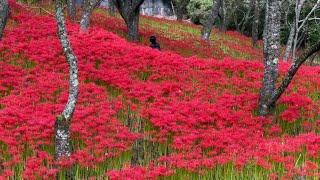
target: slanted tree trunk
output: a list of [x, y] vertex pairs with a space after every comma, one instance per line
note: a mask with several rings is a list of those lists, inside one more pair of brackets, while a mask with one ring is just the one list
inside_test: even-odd
[[80, 23], [80, 30], [85, 32], [86, 31], [88, 30], [90, 23], [90, 18], [93, 11], [97, 6], [99, 6], [102, 0], [88, 0], [84, 2], [83, 13]]
[[125, 0], [113, 0], [114, 3], [118, 10], [118, 11], [124, 20], [127, 26], [128, 32], [128, 39], [131, 41], [139, 41], [139, 28], [138, 30], [139, 25], [139, 21], [140, 7], [144, 1], [145, 0], [133, 0], [129, 1]]
[[0, 41], [2, 38], [3, 34], [7, 21], [9, 14], [9, 8], [8, 1], [6, 0], [0, 0]]
[[70, 157], [72, 152], [70, 141], [70, 129], [69, 129], [71, 122], [72, 117], [75, 110], [76, 105], [78, 97], [78, 89], [79, 87], [78, 76], [77, 59], [72, 49], [67, 35], [67, 31], [65, 25], [62, 5], [61, 1], [57, 1], [56, 8], [56, 17], [58, 28], [58, 34], [63, 51], [69, 65], [69, 94], [68, 101], [62, 114], [56, 118], [55, 127], [55, 158], [58, 160], [64, 157]]
[[285, 54], [284, 55], [283, 60], [286, 61], [288, 60], [290, 55], [292, 52], [292, 47], [294, 39], [295, 33], [295, 23], [293, 23], [290, 29], [290, 33], [286, 44]]
[[291, 66], [287, 74], [283, 80], [279, 88], [277, 88], [277, 90], [272, 93], [272, 95], [267, 104], [269, 106], [271, 106], [277, 102], [277, 101], [281, 96], [287, 88], [291, 82], [293, 78], [299, 69], [302, 64], [310, 57], [314, 54], [320, 51], [320, 41], [317, 42], [317, 43], [308, 49], [304, 51], [304, 52]]
[[74, 0], [67, 0], [68, 14], [68, 15], [70, 18], [70, 19], [74, 21], [76, 18], [76, 1]]
[[259, 4], [260, 4], [259, 0], [252, 0], [252, 4], [254, 11], [253, 21], [252, 24], [252, 43], [255, 48], [257, 45], [259, 30], [259, 21], [260, 13]]
[[218, 16], [220, 7], [222, 3], [221, 0], [212, 0], [214, 1], [214, 5], [212, 7], [212, 11], [210, 15], [207, 18], [205, 22], [201, 31], [201, 38], [204, 40], [209, 40], [214, 23], [214, 22]]
[[272, 95], [275, 90], [277, 77], [278, 77], [278, 63], [280, 52], [280, 27], [281, 11], [280, 13], [281, 0], [267, 0], [266, 16], [266, 25], [264, 35], [264, 68], [265, 66], [262, 89], [260, 93], [259, 106], [259, 111], [260, 115], [267, 115], [270, 111], [273, 106], [273, 104], [269, 106], [268, 102]]

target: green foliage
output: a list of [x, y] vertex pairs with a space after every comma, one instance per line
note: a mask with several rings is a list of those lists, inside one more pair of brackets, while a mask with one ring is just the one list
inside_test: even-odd
[[192, 22], [197, 23], [195, 24], [203, 23], [204, 19], [211, 13], [211, 9], [213, 4], [213, 1], [211, 0], [190, 0], [190, 2], [188, 6], [187, 7], [188, 13], [190, 17]]
[[190, 1], [191, 0], [172, 0], [172, 2], [174, 6], [176, 13], [179, 18], [180, 15], [180, 18], [183, 18], [184, 15], [187, 15], [188, 11], [187, 12], [187, 7]]
[[308, 41], [310, 44], [314, 44], [319, 41], [320, 41], [320, 29], [318, 24], [317, 23], [313, 23], [309, 25], [308, 28], [309, 29], [308, 32]]

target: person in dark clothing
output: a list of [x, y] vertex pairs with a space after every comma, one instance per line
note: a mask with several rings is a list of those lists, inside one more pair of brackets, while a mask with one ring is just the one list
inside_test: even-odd
[[150, 46], [151, 48], [161, 50], [160, 45], [161, 44], [157, 43], [156, 38], [155, 36], [151, 36], [150, 39], [151, 45]]

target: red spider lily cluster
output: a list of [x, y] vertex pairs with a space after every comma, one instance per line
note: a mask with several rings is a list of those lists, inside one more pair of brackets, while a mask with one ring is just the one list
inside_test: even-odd
[[[63, 110], [68, 94], [68, 67], [56, 34], [56, 22], [52, 17], [35, 15], [12, 1], [12, 19], [17, 24], [8, 30], [0, 44], [1, 57], [0, 62], [0, 164], [3, 169], [0, 173], [0, 179], [14, 175], [16, 167], [22, 166], [23, 178], [32, 179], [39, 177], [51, 180], [61, 168], [76, 165], [88, 168], [96, 168], [102, 163], [129, 151], [137, 139], [148, 137], [148, 141], [166, 144], [170, 151], [155, 158], [147, 166], [136, 166], [124, 165], [121, 170], [109, 170], [104, 173], [112, 179], [147, 179], [173, 175], [177, 168], [200, 173], [232, 162], [239, 170], [248, 164], [256, 164], [270, 171], [275, 163], [284, 165], [287, 178], [297, 175], [317, 176], [320, 145], [320, 123], [319, 119], [320, 109], [320, 67], [302, 67], [292, 84], [278, 103], [278, 111], [275, 116], [264, 118], [255, 115], [263, 68], [262, 63], [257, 61], [236, 61], [230, 57], [221, 60], [211, 59], [186, 58], [174, 53], [157, 51], [150, 48], [129, 43], [115, 35], [93, 25], [88, 33], [79, 33], [79, 25], [68, 22], [67, 27], [72, 45], [79, 62], [80, 84], [80, 92], [79, 99], [71, 126], [72, 138], [76, 148], [70, 159], [55, 162], [52, 151], [55, 117]], [[140, 118], [152, 124], [152, 130], [136, 133], [118, 119], [117, 114], [127, 106], [137, 113]], [[296, 155], [304, 153], [306, 161], [300, 168], [296, 164]], [[111, 92], [106, 90], [106, 85], [120, 91], [119, 95], [111, 98]], [[289, 64], [280, 64], [281, 76], [288, 68]], [[176, 41], [176, 46], [185, 47], [184, 42]], [[291, 132], [290, 128], [299, 128], [299, 132]], [[276, 173], [269, 176], [276, 178]]]

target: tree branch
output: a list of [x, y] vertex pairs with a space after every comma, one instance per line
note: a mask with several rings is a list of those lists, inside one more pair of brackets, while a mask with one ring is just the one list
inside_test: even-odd
[[275, 102], [279, 99], [291, 82], [293, 78], [299, 69], [302, 64], [311, 56], [317, 52], [320, 51], [320, 41], [317, 42], [317, 43], [305, 51], [297, 60], [294, 64], [292, 64], [287, 74], [283, 80], [280, 86], [277, 90], [275, 90], [270, 99], [268, 102], [268, 106], [275, 104]]

